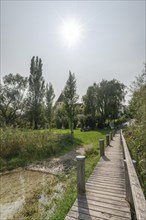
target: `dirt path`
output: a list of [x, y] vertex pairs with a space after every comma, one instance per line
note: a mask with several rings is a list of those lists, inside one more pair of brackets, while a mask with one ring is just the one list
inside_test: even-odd
[[35, 165], [31, 165], [27, 167], [27, 170], [29, 170], [43, 172], [48, 173], [56, 175], [62, 173], [67, 173], [70, 169], [75, 167], [76, 163], [76, 156], [79, 155], [85, 155], [85, 150], [93, 147], [90, 145], [85, 145], [87, 146], [79, 147], [67, 153], [62, 156], [49, 159], [48, 160], [41, 163]]

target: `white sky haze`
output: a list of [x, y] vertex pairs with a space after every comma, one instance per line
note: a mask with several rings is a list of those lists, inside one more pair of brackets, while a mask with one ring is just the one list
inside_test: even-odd
[[[19, 73], [24, 76], [29, 76], [30, 72], [30, 61], [33, 56], [37, 56], [42, 59], [43, 65], [43, 74], [44, 78], [47, 83], [51, 82], [53, 86], [57, 98], [64, 87], [69, 75], [69, 70], [76, 75], [77, 82], [77, 91], [81, 98], [86, 92], [87, 88], [95, 82], [99, 83], [103, 79], [111, 80], [115, 78], [129, 87], [135, 76], [141, 73], [144, 67], [145, 57], [145, 25], [146, 1], [66, 1], [1, 1], [1, 77], [10, 73]], [[64, 29], [67, 25], [72, 28]], [[69, 22], [72, 21], [73, 25]]]

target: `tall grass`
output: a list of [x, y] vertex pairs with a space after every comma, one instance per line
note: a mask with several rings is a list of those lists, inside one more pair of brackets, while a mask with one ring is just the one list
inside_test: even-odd
[[13, 169], [17, 167], [24, 166], [30, 163], [33, 163], [38, 161], [43, 160], [54, 155], [58, 155], [65, 152], [69, 151], [75, 147], [80, 145], [92, 145], [93, 147], [92, 152], [87, 147], [86, 151], [91, 153], [97, 153], [99, 146], [99, 139], [104, 138], [108, 130], [104, 130], [85, 132], [81, 132], [79, 129], [74, 131], [74, 135], [71, 135], [69, 130], [59, 129], [54, 129], [51, 133], [47, 130], [40, 130], [36, 131], [32, 130], [24, 130], [7, 128], [5, 129], [1, 129], [0, 148], [0, 171], [8, 169]]
[[82, 144], [80, 140], [76, 138], [75, 138], [70, 134], [69, 133], [63, 134], [55, 133], [51, 133], [47, 131], [39, 132], [41, 131], [31, 131], [33, 130], [22, 131], [18, 129], [12, 129], [8, 128], [4, 130], [2, 129], [1, 128], [0, 150], [0, 170], [11, 169], [21, 166], [27, 165], [29, 163], [44, 159], [53, 155], [57, 155], [62, 152], [64, 152], [68, 150], [70, 150], [75, 146], [80, 145]]

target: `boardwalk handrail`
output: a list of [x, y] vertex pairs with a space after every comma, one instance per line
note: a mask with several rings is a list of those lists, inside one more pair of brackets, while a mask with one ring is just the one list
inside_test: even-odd
[[[124, 156], [125, 158], [127, 171], [130, 188], [132, 196], [133, 203], [136, 215], [137, 220], [142, 220], [146, 219], [146, 201], [140, 185], [135, 169], [129, 152], [126, 142], [121, 129], [121, 139], [123, 147]], [[131, 202], [130, 200], [129, 202]]]

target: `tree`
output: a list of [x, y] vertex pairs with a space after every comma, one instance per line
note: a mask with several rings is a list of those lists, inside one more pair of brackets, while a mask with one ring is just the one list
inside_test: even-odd
[[45, 92], [45, 82], [42, 75], [42, 60], [37, 57], [32, 57], [31, 62], [30, 68], [29, 85], [28, 105], [28, 112], [30, 117], [29, 119], [32, 127], [34, 123], [34, 129], [38, 129], [38, 126], [41, 122], [42, 118], [42, 114], [43, 104]]
[[137, 76], [135, 81], [132, 84], [130, 88], [132, 96], [131, 101], [130, 99], [128, 108], [132, 117], [136, 119], [138, 122], [143, 123], [145, 120], [146, 122], [146, 85], [145, 80], [146, 74], [145, 72], [140, 75]]
[[65, 110], [69, 120], [69, 125], [71, 132], [72, 134], [73, 132], [73, 123], [75, 114], [75, 110], [77, 99], [78, 101], [78, 96], [76, 92], [76, 82], [75, 75], [70, 72], [72, 71], [69, 71], [69, 77], [66, 83], [63, 94], [64, 96], [64, 104]]
[[11, 73], [10, 74], [3, 77], [3, 82], [0, 86], [0, 114], [1, 122], [2, 122], [7, 125], [13, 125], [15, 124], [17, 119], [20, 118], [23, 113], [24, 105], [25, 92], [26, 92], [27, 84], [28, 80], [27, 77], [24, 77], [17, 73], [15, 75]]
[[137, 76], [135, 81], [133, 82], [131, 86], [131, 90], [132, 96], [130, 101], [129, 102], [128, 111], [129, 109], [130, 115], [134, 118], [133, 122], [134, 121], [128, 129], [126, 133], [127, 136], [128, 146], [132, 155], [133, 159], [137, 161], [137, 165], [136, 167], [138, 172], [137, 173], [143, 189], [146, 196], [146, 133], [146, 83], [146, 67], [145, 65], [145, 70], [142, 74]]
[[102, 117], [104, 122], [107, 119], [113, 120], [117, 118], [120, 110], [121, 105], [124, 100], [125, 92], [125, 88], [124, 84], [121, 83], [115, 79], [114, 79], [110, 81], [104, 80], [103, 79], [99, 85], [97, 85], [97, 108]]
[[86, 95], [84, 95], [82, 99], [83, 99], [83, 102], [85, 107], [84, 109], [85, 115], [91, 115], [93, 119], [94, 117], [95, 119], [96, 111], [96, 103], [97, 105], [96, 101], [97, 103], [96, 96], [96, 84], [93, 84], [93, 86], [90, 86], [88, 87]]
[[103, 80], [98, 84], [94, 83], [93, 86], [89, 86], [87, 90], [87, 92], [85, 96], [83, 96], [83, 100], [84, 104], [85, 112], [86, 115], [91, 115], [93, 121], [95, 120], [96, 116], [98, 116], [98, 120], [100, 124], [101, 128], [103, 123], [104, 124], [107, 119], [113, 120], [117, 118], [122, 102], [124, 99], [125, 92], [125, 88], [124, 84], [123, 84], [118, 81], [114, 79], [110, 81], [104, 80]]
[[46, 101], [47, 109], [46, 107], [47, 111], [47, 118], [49, 123], [49, 127], [51, 131], [52, 116], [53, 112], [52, 110], [54, 109], [52, 109], [53, 107], [53, 101], [55, 97], [54, 91], [53, 87], [51, 83], [49, 83], [49, 87], [47, 83], [46, 90]]

